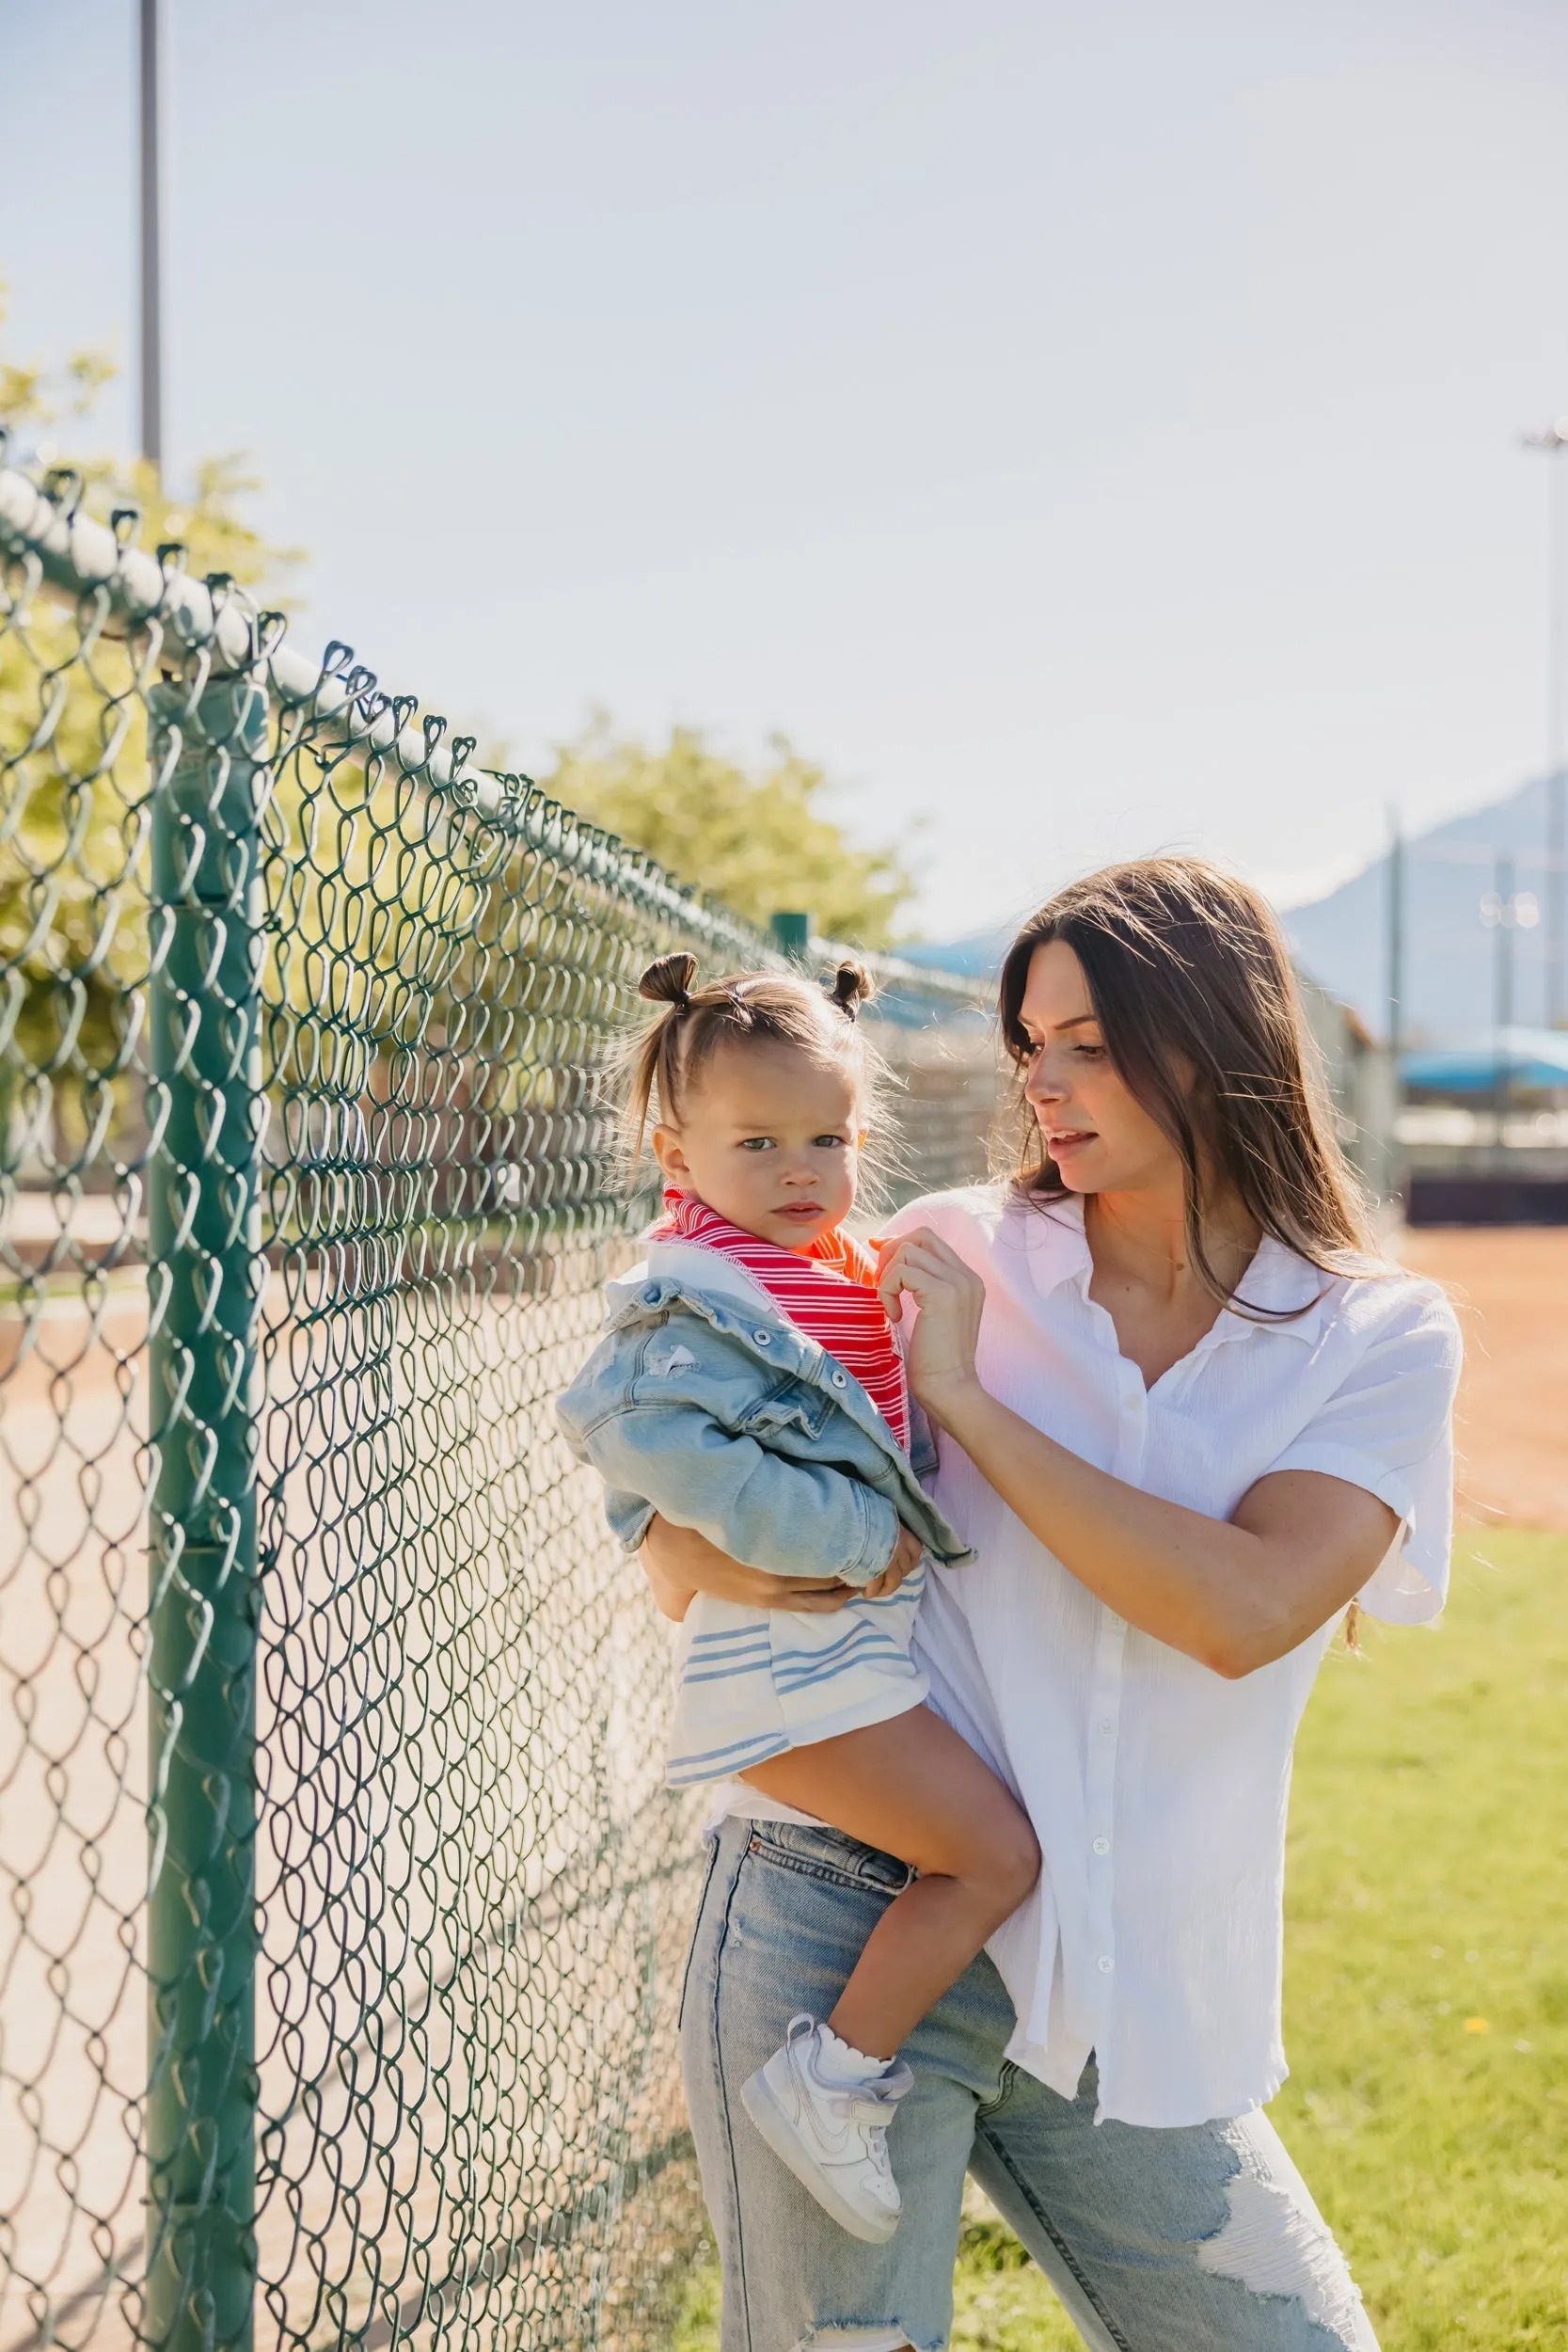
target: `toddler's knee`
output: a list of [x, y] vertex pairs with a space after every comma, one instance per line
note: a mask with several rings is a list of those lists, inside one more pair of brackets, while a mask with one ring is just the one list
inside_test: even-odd
[[1009, 1805], [990, 1827], [986, 1876], [989, 1886], [994, 1891], [1000, 1917], [1007, 1916], [1023, 1901], [1036, 1885], [1041, 1867], [1041, 1854], [1037, 1836], [1022, 1811]]

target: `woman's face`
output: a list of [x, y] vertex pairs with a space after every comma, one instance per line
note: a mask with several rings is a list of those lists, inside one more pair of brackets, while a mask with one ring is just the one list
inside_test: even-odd
[[1031, 1048], [1026, 1067], [1025, 1090], [1048, 1152], [1068, 1189], [1083, 1194], [1167, 1189], [1181, 1183], [1181, 1164], [1177, 1151], [1115, 1070], [1105, 1048], [1083, 967], [1071, 946], [1054, 940], [1034, 950], [1019, 1018]]

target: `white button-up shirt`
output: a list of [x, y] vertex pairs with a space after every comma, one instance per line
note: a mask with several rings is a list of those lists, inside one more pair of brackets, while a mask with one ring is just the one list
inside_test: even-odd
[[[1272, 1664], [1231, 1681], [1130, 1626], [1085, 1589], [1006, 1505], [947, 1437], [935, 1489], [942, 1507], [980, 1553], [977, 1565], [932, 1572], [916, 1638], [938, 1707], [1008, 1780], [1030, 1814], [1045, 1856], [1039, 1889], [990, 1947], [1018, 2010], [1010, 2058], [1068, 2096], [1092, 2049], [1098, 2057], [1101, 2116], [1149, 2126], [1180, 2126], [1244, 2112], [1272, 2097], [1286, 2074], [1280, 2027], [1284, 1839], [1293, 1738], [1332, 1625]], [[1434, 1617], [1446, 1594], [1451, 1511], [1451, 1410], [1461, 1348], [1453, 1314], [1436, 1286], [1403, 1276], [1332, 1279], [1266, 1240], [1240, 1289], [1247, 1304], [1303, 1310], [1293, 1320], [1268, 1326], [1226, 1310], [1197, 1346], [1149, 1388], [1119, 1350], [1110, 1314], [1087, 1296], [1092, 1266], [1077, 1200], [1042, 1210], [980, 1186], [911, 1204], [886, 1230], [929, 1224], [983, 1277], [988, 1293], [977, 1365], [990, 1392], [1084, 1459], [1137, 1487], [1223, 1520], [1261, 1475], [1285, 1469], [1319, 1471], [1374, 1492], [1401, 1517], [1400, 1534], [1360, 1598], [1370, 1613], [1410, 1624]]]

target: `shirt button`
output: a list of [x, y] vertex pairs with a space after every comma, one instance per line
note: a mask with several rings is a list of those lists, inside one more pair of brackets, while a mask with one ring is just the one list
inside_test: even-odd
[[753, 1333], [753, 1340], [756, 1344], [762, 1347], [768, 1347], [771, 1342], [771, 1334], [765, 1329], [756, 1329]]
[[1113, 1733], [1114, 1725], [1112, 1719], [1105, 1718], [1100, 1721], [1097, 1727], [1099, 1732], [1101, 1736], [1108, 1737]]
[[643, 1302], [650, 1305], [657, 1305], [660, 1294], [657, 1288], [650, 1288], [643, 1293]]
[[1110, 1974], [1114, 1968], [1114, 1958], [1110, 1955], [1102, 1955], [1099, 1958], [1098, 1964], [1100, 1972], [1103, 1974]]
[[841, 1371], [835, 1371], [831, 1376], [831, 1383], [835, 1389], [842, 1390], [847, 1388], [847, 1382], [846, 1374]]
[[1102, 1835], [1093, 1839], [1093, 1851], [1098, 1855], [1104, 1855], [1109, 1853], [1111, 1850], [1111, 1840]]

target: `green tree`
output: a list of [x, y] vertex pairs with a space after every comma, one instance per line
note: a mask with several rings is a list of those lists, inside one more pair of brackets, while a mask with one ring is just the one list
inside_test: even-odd
[[[28, 596], [21, 565], [0, 565], [0, 828], [8, 846], [0, 883], [0, 1046], [7, 1073], [0, 1098], [0, 1152], [20, 1149], [97, 1157], [104, 1136], [136, 1116], [136, 1089], [128, 1078], [140, 985], [148, 967], [145, 856], [148, 781], [145, 714], [135, 650], [101, 619], [48, 591]], [[97, 457], [74, 464], [84, 509], [105, 520], [116, 506], [140, 508], [140, 545], [180, 544], [188, 571], [226, 573], [266, 597], [298, 556], [269, 546], [243, 516], [238, 503], [257, 486], [239, 457], [226, 455], [197, 466], [188, 497], [177, 498], [144, 461]], [[0, 355], [0, 426], [34, 437], [40, 464], [61, 462], [56, 437], [74, 438], [115, 369], [101, 353], [79, 351], [55, 371]]]
[[714, 751], [699, 730], [676, 726], [661, 750], [618, 734], [602, 712], [575, 739], [558, 747], [555, 768], [539, 780], [553, 796], [760, 925], [781, 908], [806, 911], [822, 933], [870, 947], [888, 946], [916, 885], [895, 850], [855, 848], [823, 804], [833, 797], [826, 771], [800, 755], [783, 736], [771, 738], [767, 760], [752, 771]]
[[[301, 551], [272, 547], [241, 515], [238, 503], [261, 487], [243, 453], [230, 453], [197, 462], [186, 497], [163, 483], [157, 469], [140, 458], [76, 456], [68, 444], [118, 371], [108, 355], [88, 348], [71, 354], [58, 369], [17, 360], [0, 348], [0, 426], [13, 434], [42, 433], [35, 454], [43, 466], [68, 462], [82, 478], [84, 509], [105, 521], [116, 505], [139, 510], [138, 543], [150, 551], [169, 541], [185, 548], [182, 567], [199, 578], [219, 570], [245, 586], [262, 587], [277, 604], [285, 576], [303, 561]], [[8, 317], [8, 288], [0, 278], [0, 334]]]

